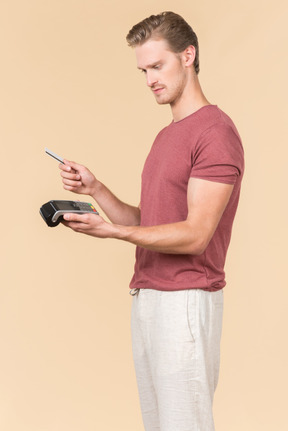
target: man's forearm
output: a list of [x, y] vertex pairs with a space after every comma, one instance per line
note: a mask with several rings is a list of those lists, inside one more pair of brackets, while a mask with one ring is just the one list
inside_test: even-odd
[[129, 242], [144, 248], [163, 253], [172, 254], [192, 254], [199, 255], [203, 253], [210, 239], [207, 235], [202, 235], [197, 228], [197, 231], [187, 219], [186, 221], [170, 224], [147, 227], [139, 226], [124, 226], [114, 225], [111, 231], [111, 237]]
[[137, 207], [129, 205], [125, 203], [120, 200], [103, 184], [99, 182], [99, 186], [92, 196], [113, 224], [121, 225], [126, 226], [136, 226], [140, 224], [140, 209]]

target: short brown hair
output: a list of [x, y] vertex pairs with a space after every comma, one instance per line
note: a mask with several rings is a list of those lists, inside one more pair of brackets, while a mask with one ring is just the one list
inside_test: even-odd
[[199, 66], [199, 50], [198, 39], [195, 33], [186, 21], [178, 14], [171, 12], [163, 12], [157, 15], [152, 15], [132, 27], [126, 38], [129, 46], [134, 47], [138, 45], [141, 45], [151, 38], [156, 39], [161, 38], [167, 41], [171, 50], [176, 53], [183, 52], [188, 46], [192, 45], [195, 47], [196, 53], [194, 64], [196, 74], [198, 74], [200, 69]]

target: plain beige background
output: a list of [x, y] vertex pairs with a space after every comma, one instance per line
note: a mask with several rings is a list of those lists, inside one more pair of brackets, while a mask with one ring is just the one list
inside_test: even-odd
[[43, 153], [46, 146], [61, 155], [86, 165], [122, 199], [136, 205], [139, 200], [141, 168], [156, 133], [171, 120], [170, 109], [156, 104], [136, 66], [133, 50], [126, 46], [125, 36], [133, 24], [154, 13], [170, 9], [184, 16], [198, 34], [200, 45], [200, 79], [207, 98], [231, 115], [239, 130], [246, 150], [246, 172], [226, 268], [225, 308], [220, 381], [215, 398], [216, 429], [220, 431], [283, 431], [287, 429], [287, 217], [287, 29], [287, 1], [239, 0], [166, 1], [96, 0], [0, 0], [0, 54], [1, 236], [0, 340], [0, 429], [4, 431], [143, 431], [130, 346], [130, 297], [128, 287], [134, 265], [134, 247], [130, 244], [81, 236], [61, 226], [50, 230], [39, 216], [39, 206], [51, 199], [72, 199], [76, 196], [63, 190], [58, 172], [58, 163]]

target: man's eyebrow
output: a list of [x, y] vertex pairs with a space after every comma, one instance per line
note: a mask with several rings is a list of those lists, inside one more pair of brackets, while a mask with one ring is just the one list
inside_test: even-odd
[[144, 68], [145, 67], [138, 67], [140, 66], [136, 67], [140, 70], [145, 70], [150, 68], [154, 68], [153, 67], [160, 64], [161, 62], [161, 60], [154, 62], [148, 65]]

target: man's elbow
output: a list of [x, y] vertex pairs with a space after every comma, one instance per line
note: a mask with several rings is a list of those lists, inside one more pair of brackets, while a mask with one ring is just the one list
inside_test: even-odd
[[191, 242], [191, 244], [189, 247], [188, 254], [198, 256], [202, 255], [205, 251], [209, 243], [209, 241], [208, 239], [200, 238], [195, 241]]

